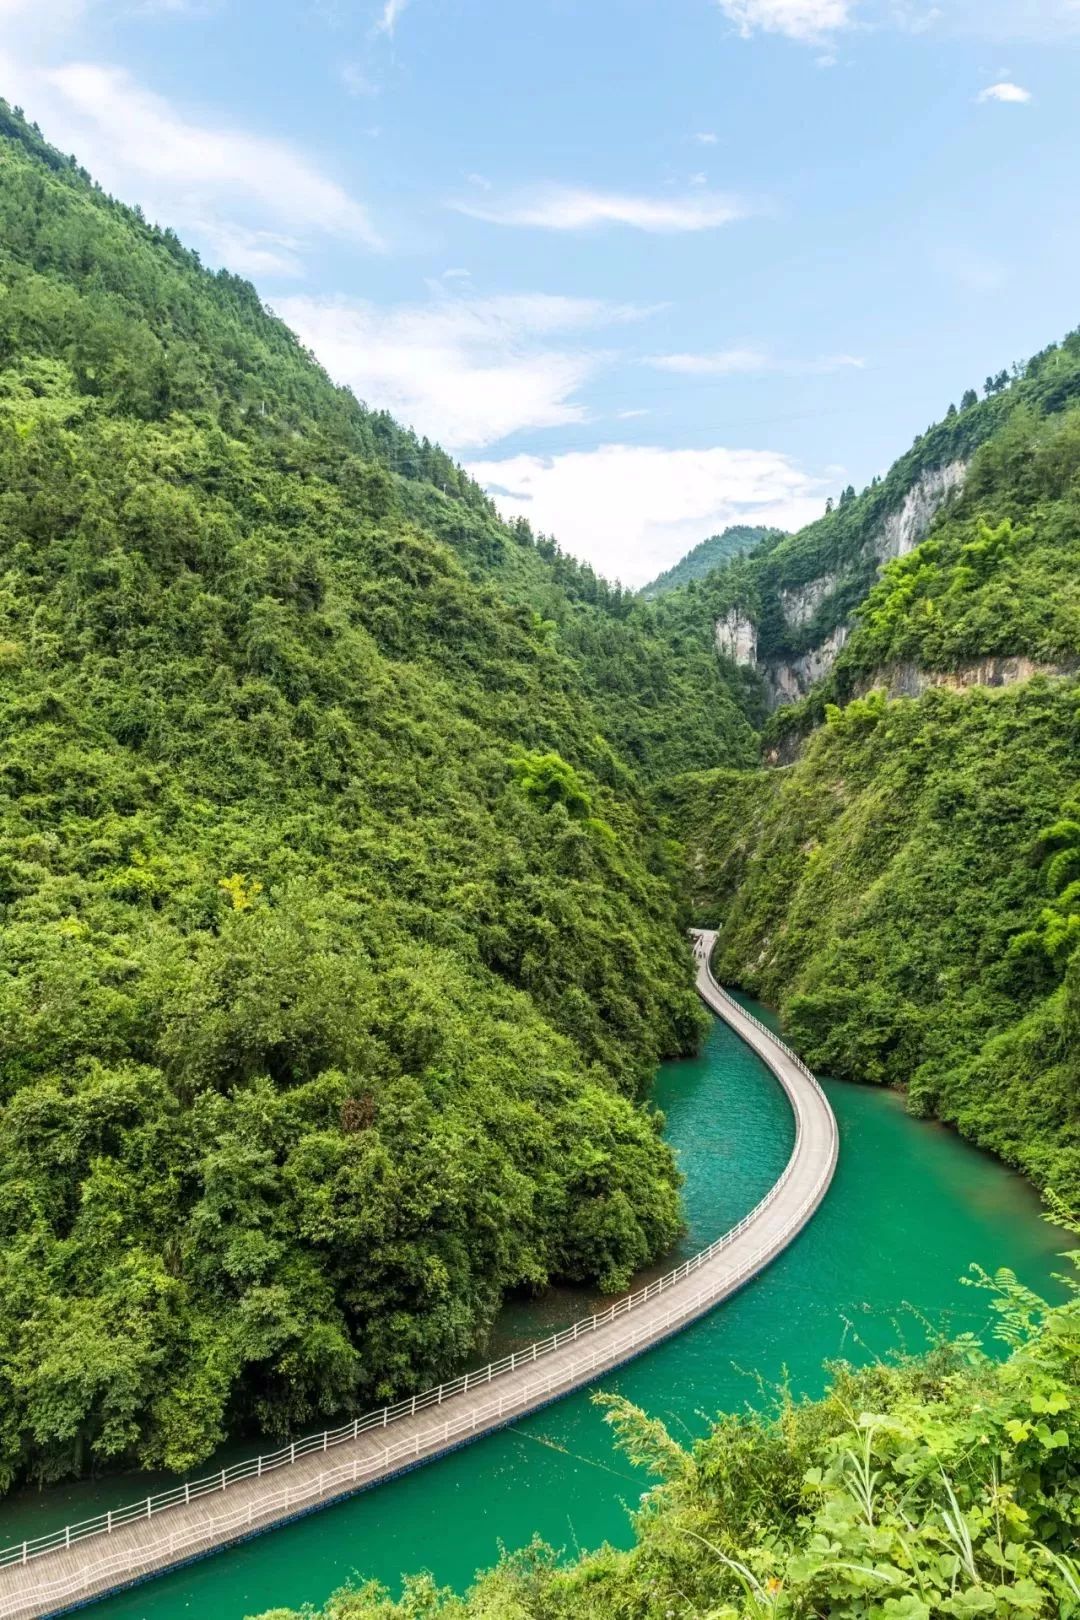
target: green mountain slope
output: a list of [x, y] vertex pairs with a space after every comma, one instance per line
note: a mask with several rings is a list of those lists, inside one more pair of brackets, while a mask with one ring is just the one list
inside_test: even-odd
[[0, 700], [4, 740], [0, 803], [0, 1480], [120, 1461], [184, 1466], [245, 1425], [275, 1433], [436, 1379], [478, 1343], [506, 1288], [590, 1276], [612, 1288], [669, 1245], [681, 1225], [676, 1171], [641, 1095], [660, 1056], [692, 1048], [700, 1025], [666, 850], [636, 781], [661, 767], [751, 760], [754, 735], [704, 633], [673, 636], [649, 610], [495, 516], [489, 502], [447, 457], [335, 387], [243, 281], [205, 272], [176, 239], [114, 202], [5, 109], [0, 112]]
[[787, 1027], [812, 1066], [844, 1078], [906, 1087], [910, 1107], [956, 1123], [970, 1136], [1069, 1198], [1080, 1196], [1080, 1071], [1070, 1037], [1076, 983], [1068, 968], [1076, 897], [1066, 894], [1061, 925], [1039, 923], [1048, 907], [1057, 916], [1062, 902], [1046, 885], [1047, 835], [1077, 790], [1080, 696], [1075, 684], [1034, 681], [1003, 692], [933, 690], [917, 701], [855, 700], [814, 735], [795, 767], [756, 773], [706, 773], [677, 783], [669, 799], [685, 835], [700, 917], [722, 920], [717, 970], [781, 1006]]
[[[924, 542], [887, 565], [845, 613], [852, 628], [829, 673], [801, 703], [772, 715], [765, 735], [771, 757], [796, 758], [788, 769], [694, 775], [666, 789], [675, 824], [686, 832], [689, 875], [700, 917], [722, 920], [719, 970], [781, 1006], [788, 1026], [811, 1062], [836, 1075], [904, 1086], [913, 1109], [936, 1114], [1069, 1198], [1080, 1196], [1080, 1071], [1075, 1058], [1080, 930], [1080, 834], [1076, 830], [1080, 744], [1080, 458], [1080, 336], [1039, 355], [1012, 385], [932, 431], [933, 458], [958, 452], [965, 413], [978, 421], [982, 444], [967, 450], [964, 482], [938, 510]], [[854, 499], [825, 523], [778, 546], [766, 563], [792, 581], [791, 555], [802, 549], [821, 569], [820, 531], [865, 522]]]
[[[842, 701], [878, 682], [915, 693], [933, 679], [955, 677], [954, 683], [997, 683], [1042, 669], [1063, 672], [1075, 667], [1080, 653], [1080, 406], [1047, 414], [1025, 399], [1021, 388], [996, 432], [974, 453], [963, 485], [931, 528], [930, 537], [907, 555], [888, 562], [855, 615], [851, 632], [828, 675], [799, 713], [778, 716], [774, 730], [797, 729], [822, 715], [827, 701]], [[1080, 387], [1080, 340], [1073, 340], [1046, 361], [1044, 369]]]
[[[718, 630], [720, 650], [749, 663], [764, 680], [772, 708], [800, 699], [836, 666], [866, 672], [847, 643], [858, 638], [866, 649], [864, 603], [872, 590], [879, 601], [881, 568], [905, 578], [916, 565], [909, 555], [955, 511], [970, 516], [978, 505], [993, 505], [1008, 483], [1016, 495], [1005, 498], [1009, 510], [1059, 496], [1069, 479], [1067, 430], [1054, 450], [1033, 448], [1043, 423], [1056, 422], [1080, 396], [1080, 333], [1041, 352], [1010, 379], [1003, 373], [988, 381], [988, 393], [980, 401], [970, 389], [959, 412], [954, 407], [860, 495], [849, 487], [834, 510], [796, 534], [775, 537], [709, 573], [704, 579], [670, 593], [668, 600], [696, 590], [696, 610]], [[998, 649], [985, 625], [969, 620], [941, 657]], [[1054, 638], [1029, 632], [1009, 653], [1050, 644]], [[906, 657], [899, 647], [877, 646], [875, 656]], [[1018, 471], [1025, 456], [1031, 461], [1026, 486]]]
[[782, 532], [761, 526], [733, 525], [701, 542], [675, 564], [642, 589], [641, 594], [647, 601], [694, 580], [699, 580], [724, 563], [751, 550], [767, 541], [777, 542], [782, 536]]

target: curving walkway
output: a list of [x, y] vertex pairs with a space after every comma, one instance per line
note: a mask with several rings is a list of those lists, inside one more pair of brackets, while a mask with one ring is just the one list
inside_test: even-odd
[[61, 1612], [265, 1530], [419, 1465], [544, 1406], [670, 1337], [729, 1297], [787, 1247], [817, 1209], [832, 1179], [838, 1151], [837, 1125], [827, 1100], [809, 1070], [775, 1035], [732, 1000], [714, 980], [708, 965], [715, 933], [696, 932], [697, 989], [705, 1003], [758, 1053], [783, 1085], [796, 1117], [796, 1141], [784, 1173], [760, 1204], [731, 1231], [664, 1277], [589, 1318], [463, 1378], [190, 1484], [0, 1552], [0, 1620], [21, 1620]]

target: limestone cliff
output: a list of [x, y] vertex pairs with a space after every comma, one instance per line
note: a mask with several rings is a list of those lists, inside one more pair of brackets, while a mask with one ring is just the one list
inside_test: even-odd
[[715, 643], [718, 654], [740, 665], [753, 666], [757, 660], [758, 630], [752, 619], [738, 608], [734, 607], [715, 623]]
[[[955, 459], [924, 471], [907, 491], [900, 505], [886, 516], [881, 526], [862, 547], [878, 565], [909, 553], [926, 537], [935, 518], [950, 495], [962, 486], [969, 462]], [[813, 684], [828, 673], [851, 631], [851, 623], [845, 620], [837, 624], [814, 645], [795, 657], [766, 658], [760, 667], [765, 679], [771, 709], [802, 698]], [[777, 595], [785, 625], [794, 632], [809, 626], [840, 588], [844, 579], [840, 571], [831, 571], [796, 586], [780, 586]]]
[[872, 543], [874, 554], [881, 562], [908, 554], [925, 538], [936, 515], [950, 494], [962, 486], [969, 464], [961, 459], [927, 470], [909, 490], [900, 508], [888, 516]]

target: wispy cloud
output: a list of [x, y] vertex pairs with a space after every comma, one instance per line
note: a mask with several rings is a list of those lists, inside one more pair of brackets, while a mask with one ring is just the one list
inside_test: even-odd
[[606, 225], [619, 225], [651, 233], [683, 233], [716, 228], [746, 217], [748, 210], [742, 202], [728, 195], [699, 190], [684, 195], [658, 196], [608, 192], [562, 185], [552, 185], [501, 199], [458, 198], [447, 205], [465, 215], [492, 223], [564, 231], [588, 229]]
[[688, 376], [714, 376], [777, 373], [792, 375], [824, 374], [847, 369], [862, 369], [866, 363], [861, 357], [845, 354], [827, 355], [808, 360], [780, 359], [759, 348], [737, 347], [726, 350], [697, 353], [674, 353], [649, 357], [647, 363], [657, 370]]
[[846, 27], [853, 21], [858, 0], [718, 0], [720, 10], [736, 25], [743, 36], [748, 37], [758, 31], [783, 35], [798, 41], [814, 43], [831, 33]]
[[776, 452], [714, 447], [701, 450], [610, 444], [595, 449], [546, 457], [526, 455], [470, 462], [469, 471], [489, 490], [506, 516], [525, 515], [537, 529], [552, 533], [570, 551], [608, 575], [635, 587], [645, 583], [704, 537], [732, 523], [747, 522], [794, 529], [821, 513], [825, 485]]
[[409, 0], [386, 0], [376, 23], [376, 31], [393, 35], [397, 22], [409, 3]]
[[703, 145], [710, 146], [718, 144], [718, 137], [715, 132], [707, 131], [696, 132], [694, 137], [695, 141]]
[[52, 140], [79, 157], [106, 188], [127, 199], [139, 201], [150, 216], [201, 235], [224, 262], [243, 273], [297, 274], [306, 240], [315, 234], [339, 237], [373, 248], [381, 245], [367, 210], [342, 187], [284, 140], [189, 116], [165, 99], [143, 88], [123, 68], [75, 61], [62, 66], [22, 70], [19, 89]]
[[579, 423], [587, 418], [577, 393], [608, 357], [582, 341], [583, 335], [641, 318], [651, 312], [638, 306], [541, 294], [484, 297], [452, 294], [443, 288], [426, 303], [381, 308], [365, 301], [297, 296], [276, 300], [275, 307], [336, 378], [452, 448], [483, 448], [516, 431]]
[[1021, 104], [1030, 102], [1032, 98], [1030, 91], [1012, 82], [1002, 81], [989, 86], [982, 91], [977, 98], [980, 103], [993, 102], [1009, 104]]

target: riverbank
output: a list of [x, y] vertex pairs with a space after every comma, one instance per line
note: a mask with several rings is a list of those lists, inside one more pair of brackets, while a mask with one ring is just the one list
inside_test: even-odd
[[[1010, 1265], [1033, 1287], [1048, 1290], [1063, 1236], [1040, 1220], [1038, 1201], [1028, 1184], [939, 1126], [912, 1120], [896, 1096], [826, 1081], [845, 1144], [830, 1200], [795, 1247], [750, 1288], [679, 1338], [603, 1382], [665, 1419], [677, 1435], [701, 1434], [715, 1411], [759, 1403], [786, 1368], [795, 1391], [815, 1395], [823, 1386], [822, 1362], [840, 1354], [865, 1359], [925, 1343], [926, 1323], [942, 1331], [976, 1330], [987, 1323], [986, 1301], [958, 1281], [970, 1261]], [[649, 1483], [626, 1466], [586, 1395], [579, 1395], [428, 1468], [285, 1529], [95, 1606], [99, 1620], [186, 1620], [237, 1620], [275, 1605], [320, 1602], [356, 1569], [396, 1586], [402, 1572], [424, 1566], [458, 1588], [498, 1557], [499, 1545], [522, 1546], [536, 1533], [566, 1550], [630, 1540], [626, 1512]], [[655, 1093], [687, 1175], [688, 1250], [750, 1209], [780, 1171], [790, 1147], [790, 1112], [770, 1075], [737, 1038], [715, 1024], [698, 1058], [662, 1066]], [[508, 1330], [531, 1337], [545, 1330], [552, 1300], [514, 1304]], [[580, 1313], [569, 1297], [558, 1305], [558, 1325]], [[4, 1505], [25, 1523], [34, 1498]], [[130, 1482], [110, 1482], [116, 1500], [131, 1499]]]

